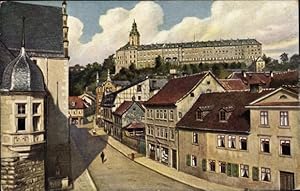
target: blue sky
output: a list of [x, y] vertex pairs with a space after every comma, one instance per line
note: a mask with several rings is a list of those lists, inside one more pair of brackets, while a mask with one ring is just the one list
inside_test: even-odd
[[[254, 38], [262, 43], [262, 49], [264, 54], [278, 59], [279, 55], [285, 52], [291, 55], [299, 52], [299, 31], [298, 24], [299, 20], [298, 5], [298, 0], [292, 0], [279, 1], [269, 0], [261, 0], [227, 1], [223, 0], [211, 1], [180, 1], [68, 1], [67, 11], [69, 15], [68, 19], [70, 48], [70, 65], [78, 64], [85, 65], [96, 61], [100, 63], [106, 58], [128, 42], [128, 37], [132, 22], [135, 18], [141, 36], [140, 40], [142, 44], [159, 43], [214, 40], [225, 39], [231, 39]], [[54, 6], [61, 6], [62, 1], [26, 1], [29, 3]]]
[[[83, 43], [87, 42], [91, 39], [93, 35], [97, 33], [102, 32], [102, 28], [98, 25], [99, 16], [105, 14], [107, 10], [118, 7], [122, 7], [126, 9], [132, 9], [139, 1], [67, 1], [68, 7], [68, 14], [75, 17], [80, 19], [84, 23], [85, 27], [83, 31], [83, 34], [80, 39]], [[161, 6], [164, 12], [164, 21], [163, 25], [158, 28], [163, 29], [168, 29], [177, 23], [179, 23], [184, 17], [191, 16], [202, 18], [206, 17], [210, 15], [210, 8], [213, 1], [209, 1], [202, 0], [204, 1], [154, 1]], [[28, 3], [55, 6], [61, 6], [61, 1], [27, 1]]]

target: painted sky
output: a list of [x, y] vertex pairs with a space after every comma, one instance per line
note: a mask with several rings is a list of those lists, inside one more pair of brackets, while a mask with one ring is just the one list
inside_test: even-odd
[[[248, 38], [255, 38], [263, 44], [263, 52], [269, 56], [276, 58], [283, 52], [287, 52], [291, 55], [299, 52], [298, 5], [298, 0], [288, 0], [284, 1], [173, 1], [68, 1], [70, 54], [71, 57], [70, 62], [71, 65], [79, 64], [84, 65], [96, 61], [100, 63], [109, 55], [113, 54], [119, 48], [128, 42], [128, 37], [132, 22], [135, 18], [141, 37], [141, 43], [146, 44], [150, 43], [177, 42], [210, 40]], [[61, 2], [53, 1], [47, 2], [29, 2], [31, 3], [55, 6], [61, 6]]]

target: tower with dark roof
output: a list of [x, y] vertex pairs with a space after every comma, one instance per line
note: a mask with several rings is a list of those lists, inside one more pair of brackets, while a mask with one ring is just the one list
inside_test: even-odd
[[134, 22], [133, 22], [131, 31], [129, 35], [129, 44], [132, 46], [139, 46], [140, 44], [140, 35], [137, 28], [137, 25], [134, 19]]
[[[44, 83], [44, 78], [42, 73], [38, 66], [30, 59], [25, 49], [25, 39], [24, 24], [25, 20], [23, 17], [23, 37], [19, 54], [7, 64], [2, 75], [2, 79], [0, 85], [0, 104], [2, 109], [0, 114], [1, 138], [1, 182], [3, 190], [17, 190], [21, 189], [45, 190], [45, 149], [45, 132], [44, 113], [46, 91]], [[12, 172], [10, 169], [14, 169]]]

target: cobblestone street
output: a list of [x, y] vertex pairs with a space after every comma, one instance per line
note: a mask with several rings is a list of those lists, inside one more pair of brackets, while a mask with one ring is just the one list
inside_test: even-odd
[[[92, 181], [79, 175], [84, 174], [85, 168], [88, 168], [91, 178], [94, 182], [98, 190], [104, 191], [108, 190], [112, 191], [117, 190], [147, 190], [151, 191], [155, 190], [159, 191], [168, 190], [182, 190], [186, 191], [191, 190], [197, 190], [197, 189], [170, 179], [130, 160], [110, 146], [104, 141], [98, 137], [91, 136], [86, 128], [77, 128], [74, 126], [71, 127], [71, 136], [77, 148], [79, 155], [72, 156], [73, 158], [73, 175], [75, 179], [79, 177], [81, 184], [85, 181]], [[101, 162], [100, 153], [104, 150], [106, 161], [103, 163]], [[79, 186], [78, 181], [75, 180], [75, 188], [73, 189], [77, 190], [76, 185]], [[83, 159], [84, 161], [76, 160], [78, 157]], [[80, 162], [77, 165], [76, 161]]]

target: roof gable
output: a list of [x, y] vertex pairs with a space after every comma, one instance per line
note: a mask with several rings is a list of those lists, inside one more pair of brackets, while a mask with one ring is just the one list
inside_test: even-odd
[[172, 105], [183, 98], [184, 97], [198, 85], [208, 73], [209, 72], [202, 72], [204, 73], [200, 73], [193, 75], [187, 76], [179, 78], [175, 78], [168, 81], [168, 82], [160, 91], [147, 101], [144, 105]]
[[270, 106], [274, 105], [275, 106], [279, 104], [277, 103], [283, 103], [278, 105], [284, 105], [285, 102], [288, 105], [293, 105], [292, 103], [294, 103], [294, 105], [297, 105], [296, 103], [299, 102], [298, 94], [296, 93], [281, 87], [273, 91], [268, 94], [257, 99], [250, 103], [249, 102], [250, 107], [252, 105], [260, 106], [259, 105], [263, 106], [264, 105], [270, 105]]

